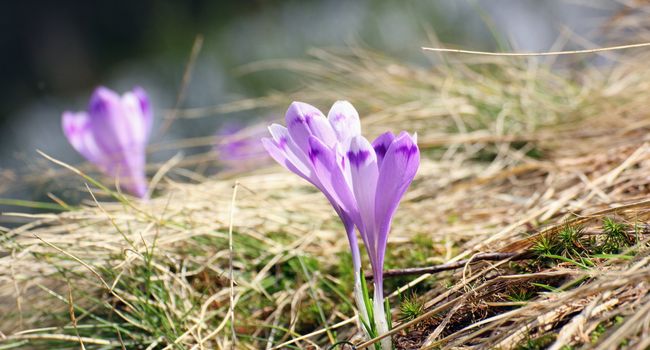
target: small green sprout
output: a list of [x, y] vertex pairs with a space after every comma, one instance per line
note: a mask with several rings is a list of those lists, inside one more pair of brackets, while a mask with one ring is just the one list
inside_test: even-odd
[[418, 317], [423, 313], [424, 309], [424, 304], [418, 300], [416, 293], [412, 293], [404, 299], [401, 303], [399, 308], [400, 312], [400, 321], [409, 321], [414, 319]]
[[628, 228], [625, 224], [617, 222], [613, 219], [608, 217], [604, 217], [602, 226], [605, 237], [603, 243], [599, 248], [600, 252], [613, 254], [621, 252], [625, 248], [629, 246], [635, 242], [627, 233]]
[[515, 302], [524, 302], [529, 300], [533, 298], [535, 294], [533, 291], [525, 289], [520, 289], [505, 297], [510, 301]]
[[553, 254], [553, 243], [549, 235], [541, 235], [535, 242], [532, 248], [532, 249], [537, 255], [542, 256], [544, 255]]
[[565, 225], [561, 231], [558, 234], [560, 250], [558, 255], [569, 258], [576, 259], [582, 257], [587, 250], [582, 241], [583, 232], [583, 228], [579, 226], [569, 225]]
[[545, 349], [551, 344], [552, 344], [556, 337], [554, 334], [544, 334], [538, 337], [534, 337], [527, 333], [526, 339], [514, 349], [521, 350], [540, 350]]

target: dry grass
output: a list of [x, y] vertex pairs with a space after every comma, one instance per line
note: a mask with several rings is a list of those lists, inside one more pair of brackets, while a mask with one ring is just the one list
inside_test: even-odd
[[[519, 348], [523, 349], [612, 348], [646, 349], [650, 338], [650, 264], [649, 243], [650, 128], [648, 52], [630, 49], [612, 66], [554, 69], [528, 58], [481, 58], [449, 56], [433, 67], [412, 67], [364, 49], [344, 51], [314, 50], [312, 61], [268, 62], [247, 69], [288, 68], [302, 75], [306, 87], [293, 94], [280, 94], [216, 108], [221, 111], [288, 104], [294, 98], [324, 107], [345, 96], [361, 110], [363, 127], [371, 137], [387, 129], [417, 131], [423, 151], [422, 166], [395, 217], [387, 260], [388, 268], [422, 266], [459, 260], [481, 252], [527, 252], [528, 260], [477, 263], [458, 271], [393, 279], [387, 282], [395, 321], [401, 317], [399, 309], [414, 310], [408, 321], [396, 322], [395, 342], [402, 348]], [[30, 223], [2, 234], [0, 262], [0, 348], [95, 348], [202, 349], [225, 348], [300, 348], [327, 347], [337, 339], [362, 344], [350, 302], [351, 275], [343, 229], [321, 194], [278, 167], [270, 167], [188, 185], [165, 178], [159, 185], [159, 196], [146, 203], [111, 197], [103, 190], [89, 187], [86, 205], [60, 214], [28, 215]], [[178, 118], [197, 117], [212, 110], [179, 111]], [[401, 296], [409, 295], [408, 288], [417, 294], [406, 299], [415, 306], [400, 305]]]

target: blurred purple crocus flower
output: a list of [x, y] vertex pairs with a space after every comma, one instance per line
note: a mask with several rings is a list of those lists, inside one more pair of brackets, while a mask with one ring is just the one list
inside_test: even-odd
[[153, 113], [147, 93], [142, 88], [137, 87], [121, 96], [106, 87], [98, 87], [94, 92], [90, 100], [87, 112], [63, 112], [62, 123], [64, 133], [71, 145], [83, 156], [107, 175], [116, 178], [123, 189], [138, 197], [143, 198], [147, 195], [148, 184], [145, 175], [145, 150], [153, 122]]
[[223, 163], [228, 165], [232, 170], [245, 170], [253, 166], [259, 166], [259, 162], [269, 160], [267, 153], [259, 141], [259, 138], [266, 133], [266, 128], [261, 123], [250, 126], [246, 126], [241, 123], [235, 121], [231, 121], [224, 124], [216, 133], [216, 141], [214, 146], [214, 150], [217, 154], [218, 159]]
[[[287, 128], [273, 123], [269, 128], [272, 138], [262, 139], [263, 144], [271, 156], [284, 167], [304, 178], [323, 192], [341, 219], [347, 231], [355, 271], [360, 272], [361, 266], [358, 246], [354, 229], [355, 225], [365, 245], [374, 275], [374, 322], [380, 335], [387, 332], [388, 328], [384, 307], [383, 287], [383, 265], [388, 236], [393, 216], [402, 197], [412, 181], [419, 166], [419, 150], [415, 136], [404, 132], [396, 136], [390, 132], [380, 135], [372, 144], [361, 135], [359, 115], [348, 101], [338, 101], [332, 107], [326, 118], [319, 110], [309, 104], [298, 102], [292, 103], [286, 114]], [[355, 277], [355, 296], [361, 316], [367, 323], [366, 309], [359, 295], [360, 276]], [[382, 348], [390, 348], [390, 339], [386, 338], [382, 343]]]

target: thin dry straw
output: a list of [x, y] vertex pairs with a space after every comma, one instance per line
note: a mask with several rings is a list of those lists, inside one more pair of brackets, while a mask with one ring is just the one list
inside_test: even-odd
[[203, 36], [200, 34], [195, 38], [188, 61], [185, 68], [180, 87], [175, 104], [175, 108], [169, 110], [164, 119], [164, 123], [159, 130], [161, 134], [164, 134], [169, 128], [175, 120], [177, 116], [177, 112], [186, 97], [187, 90], [196, 61], [203, 45]]
[[228, 238], [229, 240], [229, 268], [230, 290], [230, 296], [229, 294], [230, 302], [230, 312], [232, 340], [231, 348], [234, 349], [236, 345], [237, 339], [235, 328], [235, 320], [234, 309], [235, 305], [234, 296], [234, 286], [233, 263], [234, 256], [233, 241], [233, 230], [234, 216], [236, 197], [239, 184], [238, 182], [235, 182], [233, 189], [229, 218]]
[[521, 53], [511, 52], [502, 52], [504, 53], [494, 52], [478, 51], [457, 49], [443, 48], [422, 47], [422, 50], [428, 51], [468, 54], [488, 56], [526, 57], [529, 56], [553, 56], [560, 55], [583, 54], [602, 52], [644, 47], [650, 47], [650, 42], [649, 42], [635, 44], [625, 45], [608, 47], [591, 49], [579, 50], [558, 51], [540, 52], [525, 52]]
[[[473, 258], [460, 260], [443, 264], [431, 266], [410, 268], [392, 269], [383, 271], [383, 277], [386, 278], [411, 275], [419, 275], [427, 273], [434, 273], [462, 268], [464, 268], [469, 264], [477, 263], [481, 261], [498, 261], [506, 259], [515, 260], [523, 260], [529, 258], [528, 254], [523, 253], [503, 252], [495, 252], [493, 253], [481, 253], [474, 256]], [[364, 277], [368, 280], [374, 279], [372, 274], [368, 274]]]

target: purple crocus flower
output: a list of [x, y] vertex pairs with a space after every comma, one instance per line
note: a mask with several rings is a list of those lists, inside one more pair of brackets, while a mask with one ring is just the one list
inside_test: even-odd
[[[351, 133], [359, 134], [360, 130], [360, 123], [358, 114], [351, 104], [344, 102], [338, 102], [333, 105], [327, 118], [316, 108], [308, 104], [300, 102], [292, 102], [285, 116], [288, 128], [277, 124], [272, 124], [269, 128], [272, 138], [263, 138], [262, 143], [272, 158], [289, 170], [295, 173], [311, 183], [325, 195], [344, 224], [351, 251], [353, 269], [357, 273], [361, 268], [361, 262], [357, 239], [354, 229], [355, 224], [350, 215], [339, 204], [333, 193], [326, 189], [317, 176], [313, 164], [310, 160], [309, 136], [314, 135], [331, 146], [344, 142], [349, 139]], [[361, 282], [359, 274], [355, 273], [355, 279], [354, 292], [357, 305], [363, 320], [368, 323], [367, 313], [361, 292]]]
[[261, 124], [246, 126], [239, 122], [231, 121], [226, 123], [216, 132], [216, 141], [214, 146], [214, 150], [217, 154], [218, 160], [227, 165], [234, 170], [245, 170], [253, 166], [258, 166], [260, 162], [270, 160], [267, 153], [260, 143], [259, 138], [266, 133], [266, 128]]
[[71, 145], [83, 156], [107, 175], [118, 179], [120, 186], [130, 193], [141, 198], [145, 197], [147, 193], [147, 181], [145, 175], [145, 148], [151, 131], [153, 116], [148, 96], [142, 88], [137, 87], [121, 96], [106, 87], [98, 87], [91, 97], [87, 112], [64, 112], [62, 118], [63, 131]]
[[[334, 104], [326, 119], [316, 107], [300, 102], [293, 102], [286, 113], [287, 128], [274, 124], [269, 127], [273, 139], [262, 139], [263, 144], [271, 156], [286, 168], [306, 179], [324, 193], [341, 219], [347, 231], [355, 271], [360, 271], [361, 266], [354, 227], [358, 229], [367, 251], [374, 275], [374, 322], [380, 335], [388, 331], [383, 302], [383, 265], [387, 241], [393, 216], [403, 195], [413, 179], [419, 166], [419, 150], [416, 143], [416, 137], [404, 132], [396, 136], [389, 132], [382, 134], [372, 144], [360, 134], [359, 115], [349, 102], [339, 101]], [[361, 299], [356, 295], [358, 307], [363, 318], [365, 309]], [[390, 340], [386, 338], [381, 347], [390, 348]], [[355, 292], [360, 281], [355, 280]]]

